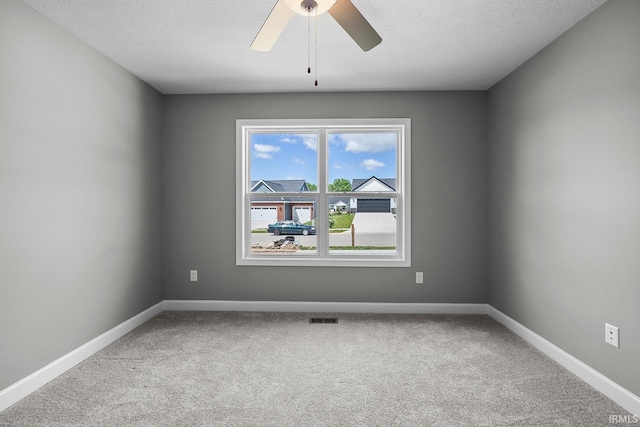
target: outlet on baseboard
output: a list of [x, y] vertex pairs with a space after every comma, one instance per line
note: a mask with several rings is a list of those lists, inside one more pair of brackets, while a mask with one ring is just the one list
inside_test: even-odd
[[614, 346], [619, 349], [619, 329], [616, 327], [607, 323], [605, 323], [605, 341], [609, 344]]
[[198, 280], [198, 271], [196, 270], [190, 270], [190, 281], [195, 282], [199, 281]]

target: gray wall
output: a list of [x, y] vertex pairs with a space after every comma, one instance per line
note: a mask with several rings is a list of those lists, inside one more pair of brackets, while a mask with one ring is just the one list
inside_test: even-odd
[[[640, 2], [610, 0], [489, 91], [490, 190], [491, 282], [489, 293], [490, 304], [636, 394], [640, 392], [640, 195]], [[604, 343], [604, 322], [619, 326], [622, 347], [618, 349]]]
[[160, 139], [162, 103], [161, 95], [21, 2], [14, 0], [1, 0], [0, 5], [0, 390], [8, 386], [161, 300], [160, 214]]
[[[487, 287], [487, 187], [485, 119], [486, 96], [485, 92], [417, 92], [413, 93], [337, 93], [170, 96], [165, 97], [163, 137], [163, 272], [165, 299], [220, 299], [243, 300], [485, 303]], [[412, 268], [308, 268], [240, 267], [235, 266], [235, 120], [273, 118], [350, 118], [354, 117], [408, 117], [412, 119]], [[415, 271], [425, 271], [425, 285], [415, 285]], [[189, 282], [189, 269], [199, 269], [199, 282]]]

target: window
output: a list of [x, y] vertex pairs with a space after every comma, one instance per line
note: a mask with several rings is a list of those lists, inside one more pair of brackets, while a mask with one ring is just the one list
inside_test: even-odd
[[304, 266], [410, 266], [410, 119], [325, 119], [319, 120], [237, 120], [237, 225], [237, 265]]

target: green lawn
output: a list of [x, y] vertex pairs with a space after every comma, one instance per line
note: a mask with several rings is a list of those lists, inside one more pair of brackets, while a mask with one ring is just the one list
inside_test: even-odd
[[394, 250], [397, 248], [394, 246], [353, 246], [355, 247], [349, 246], [330, 246], [329, 250]]
[[[349, 246], [330, 246], [329, 249], [332, 250], [394, 250], [397, 248], [394, 246], [353, 246], [355, 247]], [[302, 250], [315, 250], [317, 246], [305, 246], [301, 245], [300, 248]]]
[[345, 213], [343, 214], [333, 214], [329, 216], [335, 221], [333, 228], [336, 229], [350, 229], [355, 214], [351, 213]]

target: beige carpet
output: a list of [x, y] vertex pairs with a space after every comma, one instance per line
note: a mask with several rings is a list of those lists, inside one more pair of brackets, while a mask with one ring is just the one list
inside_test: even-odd
[[0, 425], [5, 426], [543, 426], [547, 425], [600, 426], [609, 425], [609, 416], [628, 413], [487, 316], [336, 314], [339, 324], [309, 324], [312, 314], [294, 313], [164, 312], [0, 414]]

